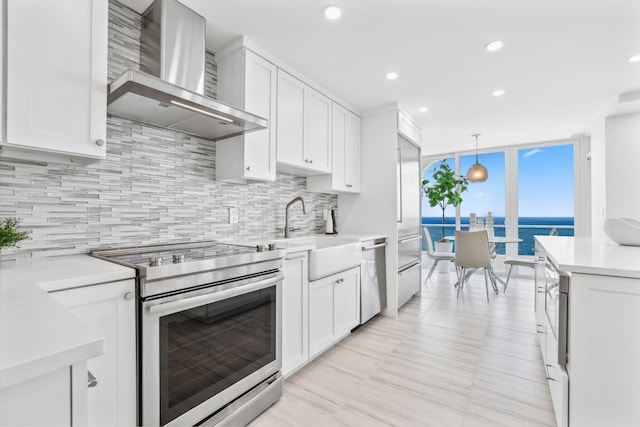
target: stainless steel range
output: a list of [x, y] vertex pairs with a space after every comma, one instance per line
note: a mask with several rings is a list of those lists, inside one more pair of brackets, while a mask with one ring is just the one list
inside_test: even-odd
[[285, 251], [263, 246], [243, 246], [211, 241], [203, 242], [140, 247], [92, 252], [93, 256], [135, 268], [137, 272], [138, 314], [138, 344], [139, 424], [144, 425], [214, 425], [219, 423], [245, 425], [281, 397], [282, 392], [281, 363], [281, 328], [282, 274], [280, 270]]

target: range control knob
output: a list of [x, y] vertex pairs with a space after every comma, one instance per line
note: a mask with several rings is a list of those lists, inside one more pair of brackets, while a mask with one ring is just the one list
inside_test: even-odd
[[161, 266], [163, 261], [162, 258], [163, 257], [152, 257], [150, 258], [149, 259], [149, 266], [153, 267], [156, 266]]
[[173, 257], [173, 263], [182, 263], [185, 261], [185, 257], [184, 254], [174, 254]]
[[268, 246], [268, 247], [270, 251], [275, 250], [276, 250], [276, 244], [274, 243], [270, 243]]

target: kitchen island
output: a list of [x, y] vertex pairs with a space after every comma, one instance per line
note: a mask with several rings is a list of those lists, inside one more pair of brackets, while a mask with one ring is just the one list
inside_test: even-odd
[[[599, 240], [583, 237], [562, 237], [536, 236], [538, 254], [546, 257], [546, 261], [569, 276], [567, 348], [568, 401], [558, 408], [558, 401], [554, 399], [556, 414], [566, 412], [565, 417], [559, 418], [559, 425], [580, 426], [637, 426], [640, 419], [640, 387], [640, 299], [640, 247], [621, 246], [608, 240]], [[544, 353], [546, 366], [553, 365], [547, 359], [554, 354]], [[545, 310], [538, 304], [536, 311]], [[554, 378], [551, 374], [550, 387]], [[555, 341], [562, 339], [562, 333]]]
[[[77, 255], [10, 264], [5, 262], [0, 268], [0, 355], [0, 424], [39, 424], [39, 415], [45, 424], [81, 419], [86, 416], [87, 365], [86, 361], [104, 353], [103, 337], [57, 301], [50, 292], [130, 279], [134, 276], [133, 270], [84, 255]], [[85, 404], [78, 404], [78, 398]]]

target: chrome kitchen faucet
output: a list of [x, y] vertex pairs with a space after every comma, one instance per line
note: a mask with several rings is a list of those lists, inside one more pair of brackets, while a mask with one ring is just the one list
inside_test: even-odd
[[304, 201], [301, 197], [297, 197], [292, 200], [286, 205], [285, 214], [285, 238], [289, 238], [290, 236], [290, 231], [296, 231], [294, 230], [290, 230], [289, 221], [289, 209], [291, 205], [298, 201], [302, 203], [303, 214], [306, 214], [306, 210]]

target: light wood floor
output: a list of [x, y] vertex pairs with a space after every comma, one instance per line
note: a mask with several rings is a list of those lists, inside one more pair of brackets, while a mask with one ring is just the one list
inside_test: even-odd
[[450, 285], [456, 274], [436, 273], [420, 296], [416, 296], [401, 309], [398, 319], [377, 316], [286, 381], [282, 398], [252, 423], [250, 427], [281, 426], [506, 426], [556, 426], [536, 334], [534, 318], [532, 280], [512, 279], [506, 294], [491, 294], [487, 304], [482, 274], [475, 274], [456, 301], [455, 288]]

